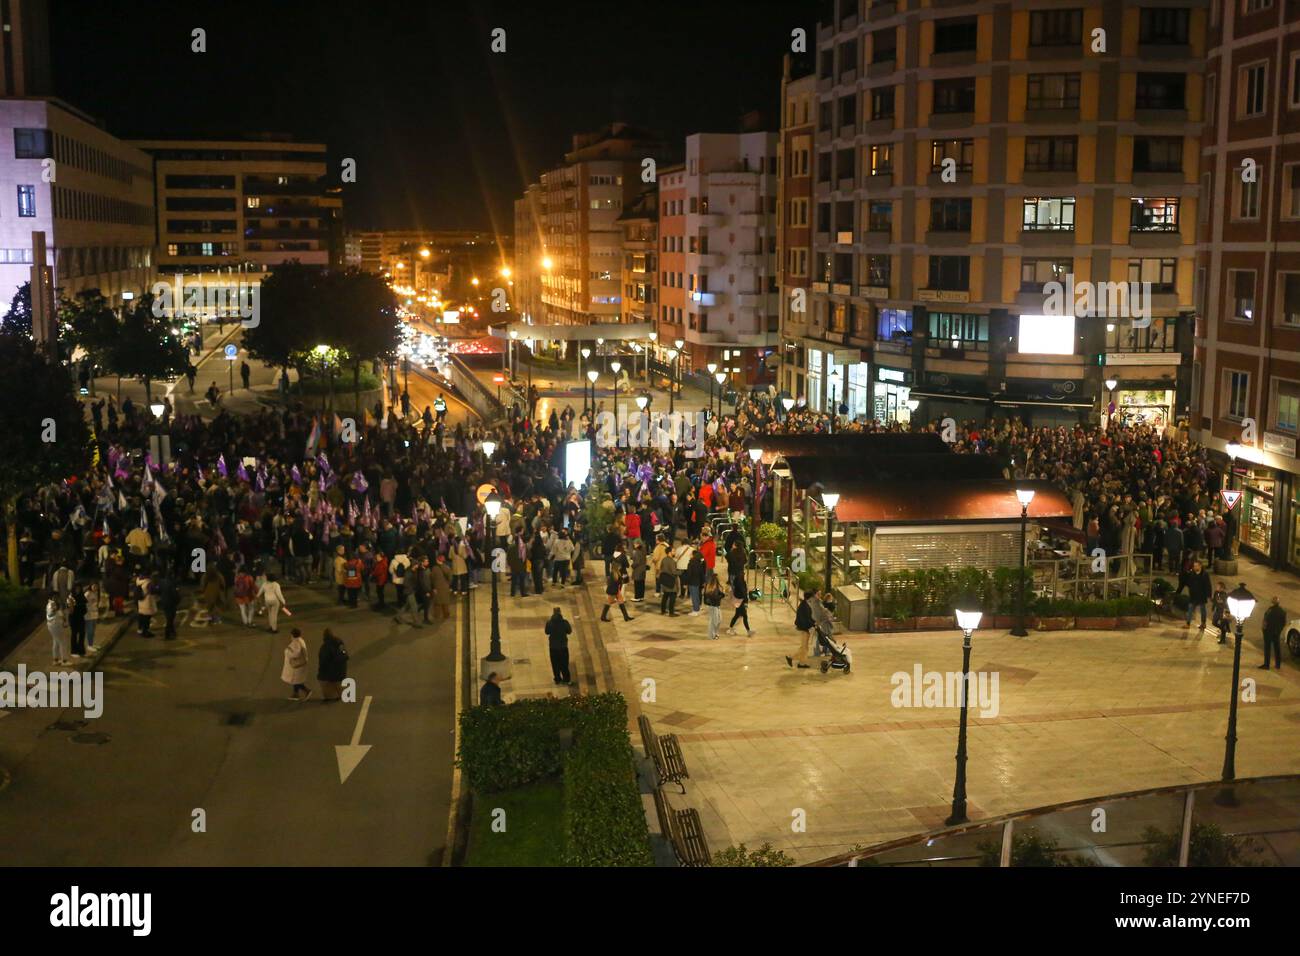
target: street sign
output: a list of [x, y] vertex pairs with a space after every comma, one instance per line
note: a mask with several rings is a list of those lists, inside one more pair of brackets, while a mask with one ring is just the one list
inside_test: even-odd
[[239, 350], [237, 345], [231, 343], [224, 346], [224, 357], [231, 362], [237, 359]]
[[1220, 494], [1228, 512], [1232, 511], [1235, 506], [1242, 495], [1242, 491], [1228, 490], [1221, 490]]

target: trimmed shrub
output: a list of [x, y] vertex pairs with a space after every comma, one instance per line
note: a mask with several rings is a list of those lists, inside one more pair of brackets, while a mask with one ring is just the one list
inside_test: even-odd
[[[1226, 834], [1216, 823], [1193, 823], [1189, 844], [1189, 866], [1194, 867], [1244, 867], [1270, 865], [1262, 858], [1266, 847], [1253, 837]], [[1149, 844], [1144, 853], [1144, 865], [1151, 867], [1177, 867], [1181, 837], [1180, 830], [1163, 831], [1155, 827], [1147, 827], [1143, 833], [1143, 840]]]
[[782, 851], [776, 849], [769, 843], [764, 842], [758, 849], [749, 851], [743, 843], [715, 853], [710, 865], [716, 867], [791, 867], [795, 865], [794, 860]]

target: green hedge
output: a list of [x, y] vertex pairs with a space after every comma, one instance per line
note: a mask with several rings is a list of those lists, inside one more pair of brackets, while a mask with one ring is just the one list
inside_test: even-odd
[[0, 632], [7, 632], [21, 624], [25, 618], [41, 605], [41, 597], [36, 591], [10, 582], [7, 578], [0, 576]]
[[1112, 617], [1147, 616], [1153, 607], [1150, 598], [1139, 596], [1133, 596], [1124, 598], [1105, 600], [1078, 600], [1038, 598], [1032, 602], [1031, 613], [1041, 616], [1053, 617]]
[[[881, 618], [905, 619], [914, 617], [951, 614], [958, 603], [977, 605], [984, 613], [1013, 614], [1016, 604], [1016, 581], [1022, 575], [1020, 569], [1002, 567], [994, 569], [940, 567], [929, 569], [903, 570], [882, 574], [878, 582], [879, 593], [874, 614]], [[1026, 587], [1031, 580], [1031, 573], [1027, 568], [1023, 573]]]
[[[585, 697], [526, 699], [502, 707], [474, 707], [461, 715], [461, 747], [456, 761], [477, 793], [507, 791], [562, 772], [564, 789], [565, 863], [580, 866], [653, 866], [648, 831], [636, 776], [634, 756], [627, 729], [627, 704], [620, 694], [611, 693]], [[566, 754], [560, 750], [560, 730], [573, 730], [573, 746]]]

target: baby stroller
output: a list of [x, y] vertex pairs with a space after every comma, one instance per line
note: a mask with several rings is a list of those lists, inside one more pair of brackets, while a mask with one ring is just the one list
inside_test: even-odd
[[817, 642], [819, 653], [829, 658], [822, 661], [820, 671], [824, 674], [833, 668], [847, 673], [851, 672], [852, 654], [846, 642], [836, 642], [833, 636], [824, 633], [818, 629], [817, 636]]

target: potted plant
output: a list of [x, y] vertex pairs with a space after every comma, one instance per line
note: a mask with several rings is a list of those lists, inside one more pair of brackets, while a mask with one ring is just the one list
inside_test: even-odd
[[1120, 629], [1129, 629], [1148, 626], [1153, 608], [1153, 603], [1149, 598], [1138, 596], [1130, 596], [1119, 601], [1118, 615], [1117, 622]]
[[1101, 629], [1112, 630], [1118, 628], [1118, 619], [1116, 607], [1118, 602], [1109, 600], [1081, 601], [1075, 606], [1075, 627], [1082, 629]]

